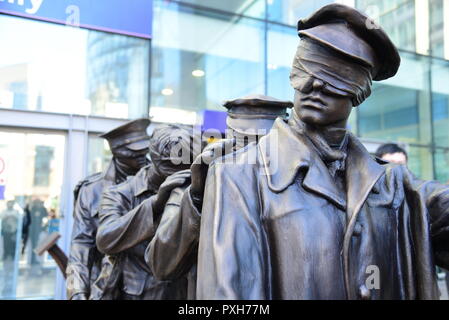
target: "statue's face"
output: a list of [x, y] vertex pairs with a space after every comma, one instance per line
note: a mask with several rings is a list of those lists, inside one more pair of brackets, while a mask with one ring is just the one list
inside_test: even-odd
[[339, 95], [326, 89], [326, 84], [321, 80], [310, 77], [307, 81], [301, 88], [295, 90], [294, 107], [301, 120], [308, 124], [316, 126], [321, 126], [338, 125], [345, 126], [348, 118], [353, 107], [352, 99], [350, 95], [346, 96]]
[[127, 166], [132, 170], [137, 171], [143, 167], [147, 164], [147, 155], [149, 151], [148, 148], [136, 151], [135, 150], [131, 150], [125, 147], [121, 147], [116, 149], [112, 152], [115, 157], [123, 164]]

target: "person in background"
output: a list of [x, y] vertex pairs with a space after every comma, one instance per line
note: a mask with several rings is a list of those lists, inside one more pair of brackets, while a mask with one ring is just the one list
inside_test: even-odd
[[385, 144], [380, 146], [377, 150], [375, 155], [379, 158], [386, 161], [393, 163], [406, 165], [408, 161], [408, 157], [407, 153], [404, 149], [393, 143], [388, 143], [390, 144]]
[[3, 265], [4, 277], [1, 294], [3, 298], [14, 297], [14, 289], [12, 280], [12, 276], [14, 271], [14, 264], [16, 256], [16, 249], [18, 237], [18, 234], [21, 221], [21, 213], [14, 208], [15, 201], [7, 201], [6, 205], [7, 205], [6, 209], [0, 213], [1, 229], [1, 235], [3, 239]]
[[55, 209], [50, 209], [49, 215], [48, 218], [48, 234], [49, 234], [60, 231], [59, 230], [59, 226], [60, 220], [57, 215]]
[[1, 234], [3, 238], [3, 260], [14, 260], [15, 254], [18, 225], [20, 218], [20, 212], [14, 208], [15, 201], [7, 201], [7, 208], [1, 212], [0, 216], [1, 224]]
[[29, 235], [31, 247], [31, 258], [32, 274], [40, 275], [42, 273], [41, 266], [41, 262], [38, 256], [33, 250], [38, 246], [42, 230], [44, 232], [44, 225], [43, 220], [48, 216], [48, 212], [44, 205], [44, 202], [38, 198], [35, 198], [32, 202], [29, 208], [30, 215], [31, 219], [29, 226]]

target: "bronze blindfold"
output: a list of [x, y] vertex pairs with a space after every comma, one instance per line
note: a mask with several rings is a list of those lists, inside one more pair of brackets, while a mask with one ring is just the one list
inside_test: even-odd
[[372, 78], [371, 67], [363, 65], [325, 47], [310, 39], [305, 38], [301, 40], [296, 53], [290, 77], [291, 85], [296, 89], [301, 90], [310, 78], [313, 77], [323, 81], [327, 84], [327, 89], [335, 94], [343, 96], [351, 96], [354, 106], [360, 105], [371, 93]]

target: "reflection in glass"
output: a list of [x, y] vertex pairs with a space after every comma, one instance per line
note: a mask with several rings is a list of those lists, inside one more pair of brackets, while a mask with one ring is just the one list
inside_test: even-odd
[[18, 274], [18, 265], [20, 250], [19, 251], [22, 231], [22, 224], [23, 212], [18, 204], [13, 200], [6, 201], [6, 208], [0, 212], [1, 236], [2, 247], [0, 249], [2, 252], [1, 256], [2, 258], [2, 266], [0, 276], [1, 281], [0, 282], [1, 286], [0, 297], [4, 299], [11, 299], [15, 298], [16, 292], [16, 286]]
[[[215, 9], [228, 12], [252, 17], [263, 18], [265, 9], [265, 0], [225, 0], [227, 1], [219, 0], [180, 0], [179, 3], [182, 4], [188, 4], [194, 6], [202, 7], [206, 7], [211, 9]], [[164, 0], [155, 0], [155, 2], [161, 2]]]
[[[444, 0], [429, 0], [430, 22], [430, 39], [431, 55], [437, 57], [444, 57], [444, 18]], [[446, 19], [449, 19], [447, 16]]]
[[0, 157], [5, 164], [0, 176], [0, 182], [4, 187], [4, 192], [0, 195], [1, 253], [2, 260], [0, 266], [0, 299], [8, 299], [38, 297], [54, 297], [56, 270], [55, 262], [46, 255], [38, 257], [33, 251], [48, 234], [59, 230], [60, 220], [60, 198], [64, 160], [65, 136], [52, 134], [20, 133], [12, 131], [0, 131]]
[[398, 48], [410, 51], [415, 51], [416, 47], [416, 31], [415, 8], [415, 0], [356, 0], [355, 3], [356, 3], [355, 7], [364, 12], [369, 16], [374, 19], [376, 23], [380, 24]]
[[307, 17], [321, 7], [328, 4], [336, 2], [332, 0], [267, 0], [268, 4], [268, 13], [267, 11], [268, 20], [273, 21], [280, 22], [287, 25], [296, 26], [299, 19]]
[[449, 62], [447, 61], [433, 59], [432, 64], [432, 114], [433, 126], [434, 142], [437, 147], [449, 147], [449, 88], [448, 84], [449, 74]]
[[358, 107], [358, 111], [359, 136], [366, 138], [373, 138], [408, 143], [412, 143], [428, 145], [431, 141], [430, 108], [429, 71], [429, 60], [425, 57], [417, 57], [403, 53], [401, 66], [397, 75], [393, 78], [383, 82], [375, 83], [372, 90], [372, 95], [362, 105]]
[[215, 109], [224, 111], [222, 104], [224, 100], [232, 99], [253, 93], [264, 93], [263, 23], [255, 20], [198, 10], [190, 10], [173, 3], [157, 2], [155, 4], [155, 12], [154, 33], [159, 36], [153, 39], [151, 111], [155, 121], [160, 121], [159, 115], [171, 118], [183, 123], [189, 114], [177, 113], [180, 109], [194, 113], [203, 109]]
[[435, 163], [436, 179], [443, 183], [449, 183], [449, 149], [437, 149], [434, 156], [435, 158]]
[[0, 108], [21, 109], [65, 113], [105, 116], [119, 118], [137, 118], [147, 114], [148, 100], [149, 40], [117, 35], [8, 16], [0, 14], [0, 38], [6, 45], [2, 47], [2, 58], [0, 62]]
[[433, 159], [432, 161], [433, 155], [430, 148], [410, 146], [407, 151], [408, 153], [408, 167], [418, 178], [426, 180], [434, 180]]
[[106, 140], [97, 136], [89, 136], [88, 145], [88, 159], [87, 163], [88, 165], [88, 169], [87, 176], [106, 170], [112, 157], [108, 144]]
[[268, 55], [267, 72], [268, 76], [267, 83], [267, 89], [268, 95], [279, 99], [293, 101], [294, 91], [290, 84], [290, 80], [289, 79], [293, 58], [300, 40], [295, 29], [290, 27], [281, 26], [273, 24], [268, 24], [268, 40], [267, 47]]

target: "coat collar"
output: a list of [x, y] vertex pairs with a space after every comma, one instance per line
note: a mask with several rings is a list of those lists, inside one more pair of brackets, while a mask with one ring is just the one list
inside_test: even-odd
[[347, 166], [346, 175], [348, 207], [347, 212], [349, 218], [355, 216], [358, 212], [378, 180], [385, 173], [385, 168], [375, 160], [355, 136], [349, 133], [348, 147]]
[[104, 173], [103, 178], [103, 180], [110, 182], [111, 182], [114, 184], [115, 184], [116, 172], [115, 166], [114, 159], [112, 159], [109, 164], [108, 167]]
[[342, 196], [342, 192], [338, 190], [327, 168], [312, 145], [305, 136], [296, 133], [281, 119], [277, 119], [272, 129], [268, 135], [261, 139], [258, 146], [265, 174], [267, 178], [269, 188], [274, 192], [278, 193], [283, 191], [293, 184], [299, 172], [304, 171], [305, 175], [302, 182], [304, 188], [322, 196], [336, 205], [343, 210], [347, 210], [350, 217], [362, 205], [375, 183], [384, 171], [383, 167], [376, 162], [355, 136], [349, 133], [348, 139], [346, 175], [347, 195], [346, 199]]
[[331, 177], [327, 168], [314, 149], [312, 145], [305, 136], [297, 134], [283, 120], [278, 118], [269, 134], [260, 140], [259, 147], [265, 174], [267, 178], [269, 188], [274, 192], [278, 193], [283, 191], [293, 184], [299, 172], [304, 171], [305, 175], [302, 182], [303, 187], [324, 197], [342, 209], [346, 209], [346, 201], [337, 188]]
[[157, 190], [157, 187], [154, 186], [151, 182], [152, 182], [150, 178], [151, 171], [153, 170], [153, 164], [151, 163], [139, 170], [139, 172], [132, 178], [134, 181], [134, 196], [137, 197], [149, 191], [154, 194]]

